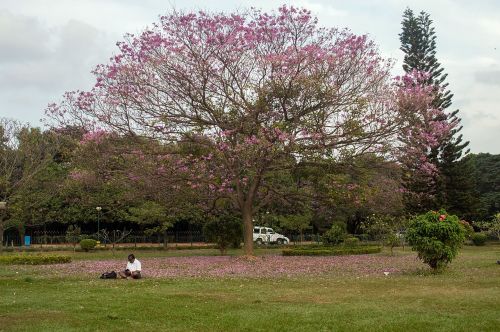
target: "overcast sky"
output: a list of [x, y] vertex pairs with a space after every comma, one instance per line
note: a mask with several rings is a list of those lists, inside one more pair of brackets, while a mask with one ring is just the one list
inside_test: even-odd
[[449, 87], [454, 94], [452, 107], [460, 109], [465, 139], [470, 140], [471, 151], [500, 154], [500, 0], [407, 0], [351, 0], [257, 1], [229, 0], [225, 1], [129, 0], [0, 0], [0, 116], [16, 118], [38, 126], [45, 107], [50, 102], [59, 101], [64, 91], [80, 89], [87, 90], [93, 85], [93, 78], [90, 72], [97, 64], [105, 62], [116, 50], [115, 44], [126, 32], [135, 33], [139, 32], [173, 8], [180, 10], [236, 11], [249, 7], [257, 7], [267, 10], [274, 9], [285, 3], [310, 9], [319, 18], [320, 26], [348, 27], [356, 34], [368, 34], [378, 44], [383, 55], [395, 59], [394, 74], [401, 74], [402, 57], [398, 37], [402, 13], [407, 6], [417, 12], [423, 10], [431, 14], [437, 34], [437, 56], [448, 75]]

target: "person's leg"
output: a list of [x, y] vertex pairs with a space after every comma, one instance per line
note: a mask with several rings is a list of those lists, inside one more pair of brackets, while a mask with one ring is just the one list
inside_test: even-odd
[[141, 277], [141, 272], [139, 271], [135, 271], [131, 273], [131, 277], [134, 279], [140, 279]]
[[128, 270], [123, 270], [125, 271], [121, 271], [120, 270], [119, 275], [122, 279], [125, 279], [131, 275], [131, 272]]

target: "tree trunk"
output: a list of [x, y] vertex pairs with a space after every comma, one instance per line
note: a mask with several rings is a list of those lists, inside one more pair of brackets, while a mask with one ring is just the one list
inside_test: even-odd
[[245, 207], [244, 206], [242, 213], [243, 217], [244, 235], [244, 251], [245, 255], [249, 256], [253, 256], [254, 255], [253, 248], [253, 228], [252, 213], [251, 208]]
[[3, 251], [3, 242], [4, 238], [3, 237], [4, 229], [2, 217], [0, 217], [0, 253], [4, 252]]
[[25, 230], [24, 226], [20, 226], [18, 227], [18, 231], [20, 238], [20, 243], [21, 247], [23, 247], [25, 243], [24, 242]]
[[164, 233], [163, 243], [163, 247], [166, 251], [168, 248], [168, 243], [167, 230], [165, 230]]

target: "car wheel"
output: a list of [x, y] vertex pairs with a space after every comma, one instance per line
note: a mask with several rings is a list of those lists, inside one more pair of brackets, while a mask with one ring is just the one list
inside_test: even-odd
[[263, 243], [262, 239], [260, 238], [259, 238], [255, 241], [258, 246], [262, 245]]
[[283, 245], [285, 242], [285, 240], [283, 239], [277, 239], [277, 244], [279, 245]]

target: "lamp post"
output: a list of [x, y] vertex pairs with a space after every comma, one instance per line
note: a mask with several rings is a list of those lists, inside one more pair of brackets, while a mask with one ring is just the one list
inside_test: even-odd
[[97, 239], [99, 242], [100, 238], [100, 213], [102, 209], [102, 207], [98, 206], [96, 207], [97, 213], [98, 230], [97, 238], [98, 237]]

